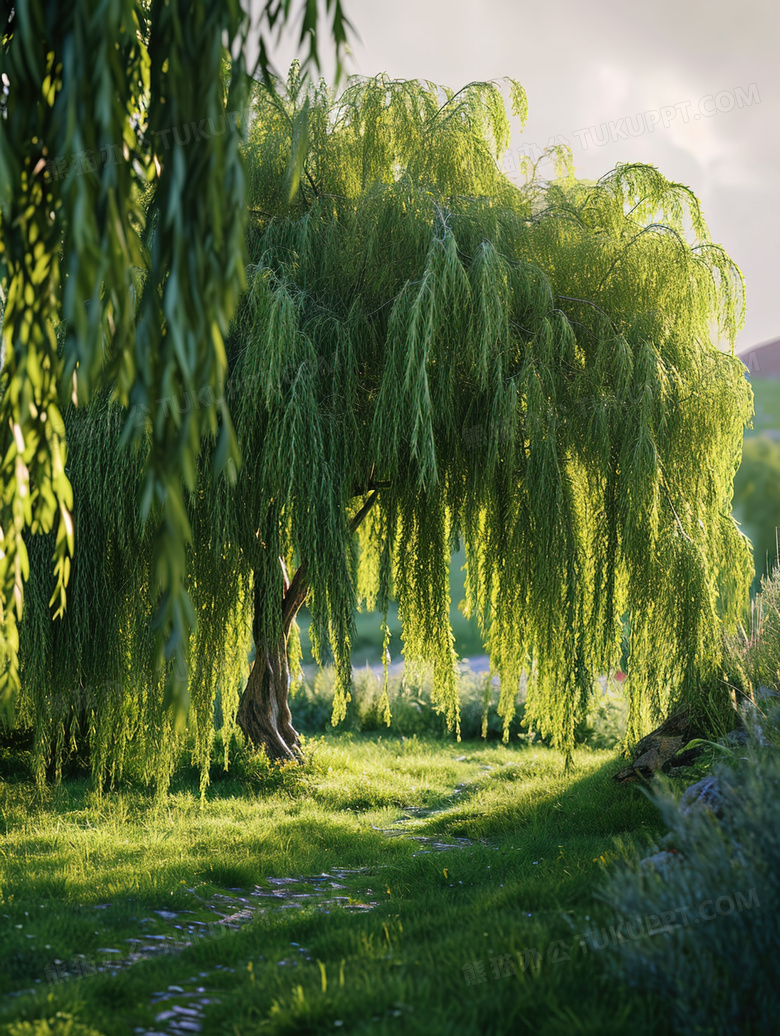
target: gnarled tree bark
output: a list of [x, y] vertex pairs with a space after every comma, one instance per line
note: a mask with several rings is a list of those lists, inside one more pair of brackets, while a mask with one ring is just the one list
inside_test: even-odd
[[292, 718], [288, 702], [290, 674], [286, 639], [281, 645], [262, 645], [258, 648], [245, 690], [242, 695], [237, 715], [237, 723], [247, 739], [257, 748], [264, 748], [271, 760], [300, 760], [300, 738], [292, 723]]
[[[276, 642], [269, 643], [263, 635], [261, 624], [262, 604], [255, 590], [253, 630], [256, 649], [256, 655], [247, 683], [240, 700], [236, 720], [246, 739], [257, 748], [263, 748], [271, 760], [301, 760], [300, 737], [293, 725], [289, 702], [289, 692], [291, 680], [288, 651], [288, 639], [292, 625], [309, 592], [305, 561], [300, 565], [290, 582], [283, 560], [279, 559], [284, 577], [284, 593], [282, 599], [282, 634]], [[350, 534], [356, 530], [377, 499], [379, 488], [372, 485], [370, 495], [350, 523]]]
[[262, 635], [260, 620], [262, 603], [256, 589], [254, 605], [254, 634], [256, 654], [248, 680], [240, 701], [236, 720], [245, 737], [257, 748], [264, 748], [271, 760], [300, 760], [300, 736], [293, 726], [289, 704], [290, 672], [288, 652], [288, 638], [293, 621], [304, 602], [308, 591], [305, 563], [298, 568], [292, 581], [288, 581], [285, 566], [281, 563], [284, 574], [284, 595], [282, 601], [282, 634], [277, 642], [269, 643]]

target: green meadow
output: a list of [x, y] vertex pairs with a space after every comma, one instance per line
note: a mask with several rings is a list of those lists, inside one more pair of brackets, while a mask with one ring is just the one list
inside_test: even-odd
[[645, 849], [664, 830], [658, 811], [639, 788], [616, 785], [610, 775], [624, 763], [615, 751], [579, 749], [567, 774], [560, 753], [516, 738], [510, 743], [335, 733], [305, 741], [306, 765], [284, 768], [241, 750], [228, 774], [216, 766], [205, 798], [200, 798], [195, 770], [179, 769], [170, 796], [160, 800], [131, 783], [99, 796], [77, 772], [41, 797], [26, 776], [23, 749], [5, 749], [0, 799], [3, 836], [0, 863], [0, 901], [4, 965], [0, 980], [0, 1031], [19, 1036], [196, 1032], [248, 1036], [253, 1033], [626, 1033], [662, 1033], [651, 1004], [606, 978], [609, 946], [597, 950], [590, 935], [615, 921], [596, 894], [608, 865]]

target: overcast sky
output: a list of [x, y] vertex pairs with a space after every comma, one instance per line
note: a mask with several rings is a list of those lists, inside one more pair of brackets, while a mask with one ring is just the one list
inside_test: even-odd
[[739, 352], [780, 335], [780, 1], [744, 0], [740, 7], [724, 0], [601, 0], [587, 5], [575, 0], [544, 0], [534, 3], [498, 0], [342, 0], [354, 28], [347, 71], [368, 75], [384, 72], [398, 78], [423, 78], [456, 88], [474, 80], [510, 76], [526, 87], [530, 112], [524, 131], [516, 128], [507, 167], [523, 153], [533, 155], [552, 141], [571, 145], [577, 175], [597, 179], [620, 161], [654, 163], [667, 178], [690, 185], [701, 201], [713, 240], [722, 245], [743, 270], [748, 288], [748, 319], [736, 345]]

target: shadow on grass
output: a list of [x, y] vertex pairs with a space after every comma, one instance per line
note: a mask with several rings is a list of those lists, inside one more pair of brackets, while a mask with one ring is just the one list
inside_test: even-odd
[[[571, 934], [583, 917], [607, 919], [592, 895], [606, 861], [661, 829], [660, 816], [639, 789], [617, 786], [610, 778], [623, 761], [604, 752], [577, 753], [578, 770], [564, 775], [562, 756], [544, 748], [415, 740], [345, 739], [335, 735], [305, 767], [273, 769], [264, 760], [245, 756], [226, 777], [216, 778], [201, 802], [196, 771], [180, 768], [167, 800], [130, 788], [98, 799], [85, 780], [66, 783], [33, 806], [34, 788], [3, 788], [3, 813], [15, 855], [3, 859], [9, 987], [21, 988], [40, 977], [50, 959], [94, 955], [139, 933], [166, 930], [159, 911], [191, 911], [215, 890], [250, 889], [270, 876], [293, 877], [364, 868], [359, 873], [336, 875], [338, 894], [376, 903], [368, 913], [271, 908], [220, 941], [204, 940], [179, 955], [141, 963], [114, 977], [98, 974], [20, 1002], [16, 1018], [69, 1009], [92, 1022], [97, 1032], [113, 1033], [119, 1012], [126, 1028], [151, 1025], [153, 991], [185, 984], [198, 973], [220, 1003], [206, 1010], [204, 1032], [235, 1034], [325, 1032], [386, 1033], [458, 1034], [544, 1033], [657, 1034], [652, 1012], [634, 994], [606, 983], [600, 957], [581, 955]], [[468, 837], [459, 847], [441, 851], [414, 836]], [[390, 838], [377, 826], [398, 827], [406, 836]]]
[[554, 754], [546, 750], [543, 760], [533, 748], [524, 749], [518, 761], [500, 764], [451, 794], [444, 807], [423, 819], [419, 827], [420, 834], [438, 833], [476, 838], [503, 838], [514, 835], [533, 835], [543, 831], [555, 830], [566, 837], [618, 834], [644, 828], [655, 831], [662, 826], [659, 812], [639, 785], [616, 784], [611, 777], [624, 766], [624, 760], [616, 755], [603, 759], [605, 753], [595, 753], [590, 760], [587, 753], [579, 753], [581, 763], [569, 774], [563, 773], [562, 758], [558, 767], [551, 758]]

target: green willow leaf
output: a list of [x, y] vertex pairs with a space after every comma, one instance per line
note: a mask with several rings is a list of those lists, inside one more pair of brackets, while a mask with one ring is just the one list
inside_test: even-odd
[[[249, 79], [243, 60], [249, 20], [240, 0], [204, 4], [189, 0], [82, 0], [60, 5], [31, 0], [3, 8], [0, 72], [4, 86], [0, 116], [0, 286], [3, 300], [0, 384], [0, 473], [4, 490], [0, 504], [0, 706], [9, 721], [20, 686], [17, 627], [22, 611], [26, 568], [23, 537], [67, 526], [72, 497], [62, 449], [59, 410], [73, 402], [82, 408], [107, 388], [129, 410], [126, 439], [141, 443], [151, 434], [143, 483], [134, 485], [144, 517], [167, 508], [167, 518], [155, 525], [158, 602], [156, 629], [168, 652], [168, 680], [179, 681], [171, 698], [180, 703], [179, 721], [186, 715], [186, 683], [172, 651], [183, 652], [192, 631], [185, 568], [185, 545], [191, 535], [184, 494], [195, 486], [201, 442], [221, 430], [220, 463], [237, 467], [240, 459], [225, 402], [180, 412], [186, 401], [208, 390], [217, 401], [228, 370], [223, 340], [245, 282], [246, 177], [242, 154]], [[54, 589], [47, 596], [56, 617], [63, 615], [73, 552], [72, 538], [59, 536], [53, 555]], [[262, 11], [260, 33], [295, 15], [294, 4], [272, 1]], [[328, 1], [337, 53], [343, 48], [345, 20], [338, 2]], [[323, 32], [316, 20], [305, 31], [314, 56]]]

